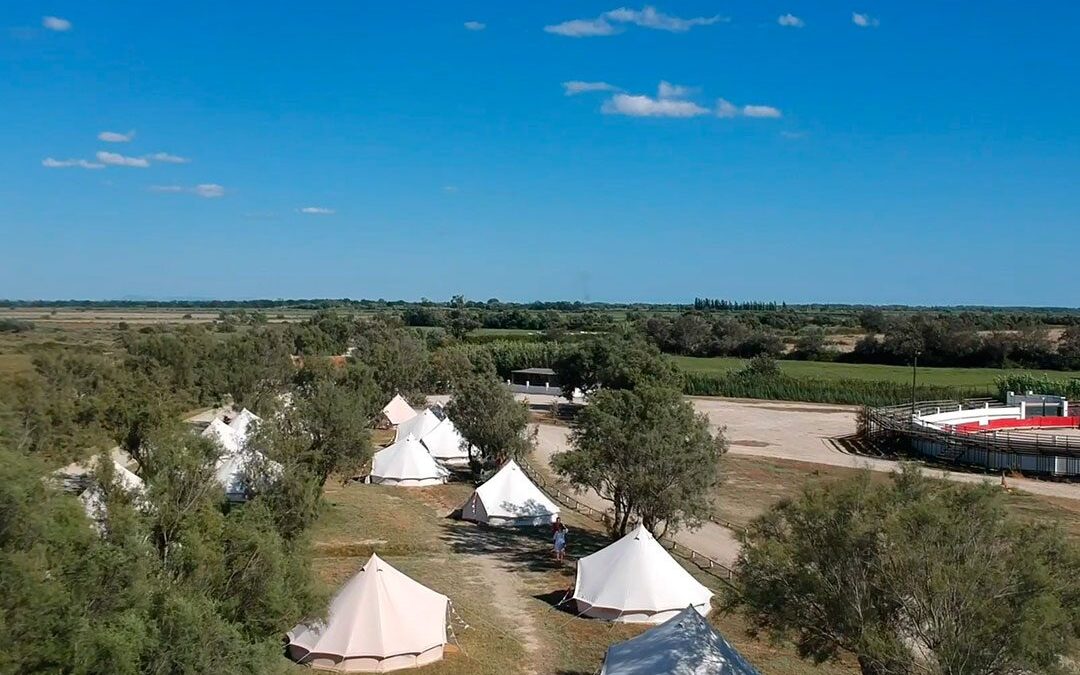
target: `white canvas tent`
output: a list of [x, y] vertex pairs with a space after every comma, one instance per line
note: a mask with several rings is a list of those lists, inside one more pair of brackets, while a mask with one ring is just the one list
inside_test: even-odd
[[200, 435], [214, 441], [226, 454], [230, 454], [238, 452], [241, 448], [243, 444], [243, 439], [238, 435], [236, 430], [231, 427], [219, 418], [215, 418], [203, 431]]
[[382, 415], [391, 426], [396, 426], [416, 416], [417, 412], [412, 407], [405, 398], [398, 394], [381, 410]]
[[241, 443], [246, 442], [255, 430], [256, 425], [261, 422], [261, 418], [245, 408], [227, 424], [232, 429], [233, 429], [237, 438]]
[[292, 659], [318, 669], [339, 672], [383, 672], [426, 665], [441, 660], [446, 639], [448, 598], [424, 586], [395, 569], [373, 554], [362, 569], [344, 584], [332, 600], [325, 620], [311, 625], [300, 624], [288, 633], [288, 653]]
[[413, 435], [408, 435], [402, 440], [394, 443], [376, 453], [372, 460], [372, 469], [368, 479], [372, 483], [410, 487], [421, 487], [445, 483], [449, 472], [436, 462], [421, 443]]
[[626, 641], [615, 644], [607, 650], [600, 675], [651, 675], [657, 673], [676, 675], [761, 675], [758, 671], [718, 632], [693, 608], [688, 607], [664, 623]]
[[645, 623], [662, 623], [690, 605], [703, 615], [709, 614], [712, 592], [692, 577], [654, 538], [644, 526], [639, 525], [636, 529], [612, 544], [578, 561], [577, 575], [573, 597], [581, 614], [610, 621]]
[[[95, 481], [79, 494], [79, 499], [88, 517], [94, 521], [102, 521], [106, 515], [104, 499], [105, 494], [101, 486]], [[114, 482], [124, 491], [134, 495], [138, 498], [145, 494], [145, 483], [141, 478], [118, 462], [113, 461]], [[140, 502], [145, 503], [145, 499], [139, 499]]]
[[231, 502], [244, 501], [248, 498], [250, 473], [265, 461], [267, 470], [275, 477], [282, 471], [282, 466], [278, 463], [271, 460], [267, 460], [261, 452], [251, 449], [243, 449], [239, 451], [222, 455], [215, 464], [215, 477], [219, 484], [224, 488], [226, 496]]
[[462, 508], [462, 519], [498, 526], [531, 526], [553, 523], [559, 513], [559, 507], [542, 492], [524, 473], [514, 460], [509, 460], [498, 472], [482, 485], [476, 489]]
[[395, 440], [398, 441], [404, 439], [410, 435], [417, 439], [423, 438], [427, 434], [433, 430], [442, 420], [429, 408], [418, 414], [406, 420], [398, 425]]
[[469, 454], [467, 442], [450, 419], [446, 418], [425, 435], [421, 437], [421, 441], [427, 449], [433, 458], [445, 464], [462, 466], [468, 464]]

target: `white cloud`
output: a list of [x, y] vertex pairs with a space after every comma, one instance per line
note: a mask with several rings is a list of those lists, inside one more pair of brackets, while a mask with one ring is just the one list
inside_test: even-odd
[[104, 131], [99, 133], [97, 137], [101, 141], [113, 143], [127, 143], [134, 139], [136, 132], [133, 130], [125, 134], [120, 132]]
[[59, 160], [49, 157], [41, 161], [43, 166], [49, 168], [65, 168], [76, 167], [86, 169], [103, 169], [105, 164], [91, 162], [84, 159], [77, 159]]
[[42, 20], [42, 26], [49, 30], [60, 32], [66, 32], [72, 30], [72, 23], [68, 20], [59, 17], [51, 16], [44, 16]]
[[181, 164], [190, 163], [190, 159], [162, 152], [146, 155], [145, 159], [151, 160], [155, 162], [175, 164]]
[[564, 89], [565, 95], [570, 96], [582, 93], [601, 91], [619, 91], [619, 88], [611, 84], [604, 82], [570, 81], [562, 82]]
[[780, 26], [800, 28], [805, 27], [805, 22], [800, 18], [789, 13], [778, 17], [777, 21]]
[[218, 198], [224, 196], [225, 190], [223, 186], [216, 184], [198, 184], [191, 191], [198, 196], [205, 198]]
[[567, 21], [558, 24], [545, 26], [543, 31], [569, 37], [588, 37], [613, 35], [619, 30], [601, 17], [596, 19], [579, 19]]
[[782, 117], [782, 112], [775, 107], [762, 105], [745, 105], [741, 107], [737, 106], [729, 101], [721, 98], [717, 100], [716, 109], [716, 116], [723, 118], [733, 118], [741, 116], [752, 118], [778, 118]]
[[481, 31], [486, 28], [486, 24], [478, 21], [466, 21], [463, 25], [467, 30], [472, 31]]
[[661, 99], [675, 99], [684, 98], [694, 92], [694, 88], [671, 84], [665, 81], [661, 81], [658, 88], [658, 97]]
[[639, 95], [617, 94], [603, 104], [602, 111], [606, 114], [614, 114], [638, 117], [656, 117], [687, 118], [708, 114], [708, 110], [691, 101], [668, 99], [655, 99], [645, 95]]
[[775, 107], [763, 105], [745, 105], [742, 110], [743, 116], [754, 118], [778, 118], [782, 117], [781, 111]]
[[724, 99], [718, 99], [716, 113], [718, 117], [725, 118], [733, 118], [738, 116], [739, 112], [738, 108], [730, 102]]
[[332, 215], [337, 212], [333, 209], [324, 207], [304, 207], [296, 210], [300, 213], [311, 215]]
[[613, 21], [623, 23], [631, 23], [641, 27], [672, 32], [684, 32], [695, 26], [705, 26], [714, 24], [725, 19], [717, 15], [710, 17], [698, 17], [687, 19], [665, 15], [649, 5], [640, 10], [621, 8], [607, 12], [602, 16]]
[[675, 32], [685, 32], [696, 26], [706, 26], [727, 20], [720, 16], [684, 18], [667, 15], [650, 6], [646, 6], [639, 10], [622, 7], [604, 13], [594, 19], [575, 19], [544, 27], [545, 32], [571, 37], [609, 36], [622, 31], [622, 25], [634, 25], [645, 28]]
[[872, 27], [877, 27], [880, 23], [878, 19], [866, 14], [857, 13], [853, 12], [852, 17], [852, 22], [856, 25], [863, 28]]
[[123, 166], [139, 168], [148, 168], [149, 162], [146, 158], [130, 157], [116, 153], [100, 151], [95, 154], [97, 159], [101, 164], [116, 166]]
[[444, 193], [451, 194], [457, 193], [460, 189], [454, 185], [446, 185], [441, 188]]
[[155, 185], [148, 188], [150, 192], [177, 194], [181, 193], [192, 194], [204, 198], [219, 198], [224, 196], [226, 191], [223, 186], [216, 184], [199, 184], [192, 187], [186, 187], [178, 185]]

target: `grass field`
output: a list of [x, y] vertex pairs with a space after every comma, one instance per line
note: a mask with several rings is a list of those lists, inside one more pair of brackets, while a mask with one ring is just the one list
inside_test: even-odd
[[[845, 379], [910, 383], [912, 376], [912, 368], [905, 366], [781, 360], [779, 364], [784, 373], [793, 377], [824, 380]], [[1045, 371], [1041, 370], [1013, 370], [982, 368], [942, 368], [920, 367], [917, 373], [918, 384], [971, 387], [994, 386], [996, 378], [1009, 374], [1025, 374], [1046, 375], [1052, 378], [1080, 377], [1080, 372]], [[720, 357], [708, 358], [673, 356], [673, 360], [685, 371], [720, 374], [740, 369], [746, 365], [746, 359]]]
[[[574, 581], [573, 565], [557, 565], [550, 556], [548, 533], [484, 528], [446, 516], [470, 494], [471, 486], [459, 483], [431, 488], [406, 489], [364, 485], [328, 485], [326, 497], [330, 505], [312, 532], [317, 571], [329, 592], [357, 570], [373, 551], [415, 579], [449, 596], [457, 612], [470, 626], [453, 625], [464, 653], [448, 653], [444, 660], [423, 670], [434, 675], [516, 673], [586, 675], [596, 672], [607, 646], [638, 634], [644, 627], [614, 624], [582, 618], [555, 606]], [[851, 663], [829, 663], [816, 667], [799, 659], [790, 645], [776, 645], [746, 637], [746, 625], [740, 616], [714, 611], [711, 620], [762, 672], [778, 675], [840, 675], [858, 672]], [[595, 524], [570, 511], [562, 517], [571, 529], [569, 552], [572, 559], [587, 554], [608, 543]], [[687, 567], [699, 580], [720, 592], [720, 582], [693, 567]]]

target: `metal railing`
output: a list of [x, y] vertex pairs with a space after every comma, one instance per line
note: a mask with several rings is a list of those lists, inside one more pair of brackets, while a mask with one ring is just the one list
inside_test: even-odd
[[[544, 476], [522, 457], [518, 462], [525, 474], [547, 494], [564, 506], [604, 526], [614, 517], [611, 509], [601, 510], [586, 504], [571, 494], [572, 489]], [[728, 585], [732, 585], [734, 570], [726, 565], [690, 547], [679, 543], [668, 537], [661, 537], [656, 539], [667, 549], [692, 563], [700, 569]], [[733, 529], [735, 527], [723, 521], [715, 520], [717, 524]]]
[[918, 417], [949, 411], [983, 409], [991, 413], [1004, 404], [990, 399], [969, 399], [957, 401], [928, 401], [878, 408], [864, 408], [860, 415], [859, 434], [865, 442], [881, 450], [902, 454], [912, 453], [944, 462], [994, 472], [1010, 471], [1025, 475], [1069, 479], [1080, 478], [1080, 435], [1054, 434], [1051, 428], [1041, 432], [1025, 430], [1004, 430], [966, 431], [947, 425], [930, 424], [920, 421]]

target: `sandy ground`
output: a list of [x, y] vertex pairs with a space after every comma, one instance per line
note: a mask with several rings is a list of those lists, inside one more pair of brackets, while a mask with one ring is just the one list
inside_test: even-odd
[[[851, 468], [866, 468], [877, 471], [890, 472], [898, 468], [896, 461], [846, 453], [833, 440], [854, 434], [856, 427], [856, 407], [809, 403], [699, 397], [689, 397], [697, 411], [706, 414], [714, 428], [723, 428], [730, 444], [729, 452], [734, 455], [760, 456]], [[1009, 486], [1034, 494], [1080, 500], [1080, 484], [1017, 478], [1008, 478]], [[960, 482], [998, 482], [997, 478], [988, 475], [927, 468], [927, 474]], [[515, 398], [528, 401], [534, 407], [548, 406], [555, 397], [544, 395], [519, 395]], [[447, 396], [429, 396], [429, 403], [446, 403]], [[549, 455], [557, 450], [545, 449], [542, 439], [540, 453]], [[554, 436], [548, 434], [549, 442], [555, 442]]]

